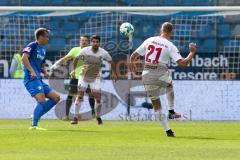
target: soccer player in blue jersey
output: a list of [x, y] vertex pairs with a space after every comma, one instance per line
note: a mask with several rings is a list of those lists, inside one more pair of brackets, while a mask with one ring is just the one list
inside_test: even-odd
[[[38, 28], [35, 32], [35, 39], [37, 40], [30, 43], [24, 48], [22, 52], [23, 54], [22, 59], [24, 66], [24, 84], [27, 90], [31, 95], [33, 97], [36, 99], [37, 103], [33, 114], [32, 125], [29, 129], [34, 130], [47, 130], [39, 127], [38, 124], [39, 119], [52, 108], [60, 101], [60, 96], [54, 91], [45, 83], [43, 82], [42, 78], [41, 73], [43, 73], [45, 78], [49, 77], [47, 73], [44, 69], [45, 61], [45, 57], [46, 53], [44, 48], [42, 47], [48, 42], [49, 38], [49, 32], [50, 31], [45, 28]], [[48, 98], [48, 100], [45, 99]]]

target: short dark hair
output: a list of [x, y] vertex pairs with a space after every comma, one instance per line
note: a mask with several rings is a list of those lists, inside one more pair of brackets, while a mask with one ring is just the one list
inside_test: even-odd
[[169, 22], [166, 22], [162, 24], [162, 31], [165, 33], [172, 33], [173, 28], [173, 24]]
[[84, 35], [80, 36], [80, 38], [83, 37], [89, 39], [90, 39], [90, 36], [88, 35]]
[[38, 39], [40, 35], [41, 36], [45, 36], [47, 32], [48, 35], [50, 31], [48, 29], [44, 28], [39, 28], [35, 30], [35, 38]]
[[95, 39], [99, 40], [100, 43], [100, 36], [96, 35], [92, 35], [90, 40], [93, 41], [91, 40]]

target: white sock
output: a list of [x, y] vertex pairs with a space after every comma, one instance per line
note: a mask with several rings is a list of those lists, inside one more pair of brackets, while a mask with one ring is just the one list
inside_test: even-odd
[[80, 113], [80, 109], [81, 103], [76, 104], [75, 102], [74, 107], [74, 116], [77, 117], [78, 117], [78, 116]]
[[101, 103], [96, 103], [95, 114], [96, 112], [96, 117], [99, 118], [100, 116], [102, 105]]
[[166, 131], [170, 129], [168, 123], [167, 115], [160, 110], [159, 110], [155, 112], [155, 116], [157, 116], [157, 117], [160, 121], [160, 122], [163, 127], [164, 131]]
[[172, 86], [168, 87], [166, 89], [166, 94], [168, 102], [169, 108], [169, 110], [174, 110], [174, 91]]

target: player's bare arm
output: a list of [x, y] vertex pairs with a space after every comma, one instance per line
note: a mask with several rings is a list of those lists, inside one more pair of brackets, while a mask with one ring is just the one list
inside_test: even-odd
[[59, 67], [58, 66], [63, 64], [72, 59], [72, 57], [68, 54], [66, 55], [53, 64], [53, 67], [52, 65], [51, 69], [55, 69]]
[[186, 58], [178, 60], [177, 63], [181, 68], [183, 68], [187, 67], [190, 62], [194, 56], [196, 52], [196, 44], [195, 43], [191, 43], [190, 42], [189, 47], [190, 52]]
[[76, 67], [77, 69], [77, 64], [79, 60], [81, 57], [80, 55], [76, 57], [73, 61], [73, 72], [71, 73], [74, 78]]
[[33, 79], [37, 79], [36, 73], [34, 71], [29, 61], [29, 55], [24, 53], [22, 57], [22, 61], [23, 63], [30, 72]]
[[135, 63], [140, 55], [139, 53], [135, 52], [130, 56], [130, 69], [132, 72], [136, 72], [137, 70], [135, 64]]

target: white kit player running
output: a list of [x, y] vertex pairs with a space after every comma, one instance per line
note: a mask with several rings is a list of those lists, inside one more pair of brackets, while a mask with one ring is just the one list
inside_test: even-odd
[[109, 55], [107, 51], [100, 47], [100, 37], [94, 34], [91, 38], [91, 46], [83, 48], [80, 52], [80, 53], [73, 62], [74, 67], [75, 69], [78, 61], [78, 60], [82, 59], [83, 61], [83, 66], [81, 71], [80, 74], [78, 82], [78, 94], [75, 102], [75, 106], [74, 119], [71, 123], [77, 123], [79, 119], [80, 118], [81, 118], [79, 113], [81, 104], [83, 100], [84, 94], [84, 93], [88, 87], [91, 89], [92, 96], [94, 97], [95, 101], [96, 111], [95, 111], [98, 124], [102, 124], [102, 121], [100, 116], [101, 108], [101, 94], [100, 77], [101, 67], [103, 60], [107, 61], [111, 64], [112, 74], [112, 79], [116, 80], [117, 78], [116, 73], [115, 75], [114, 63], [112, 63], [112, 59], [110, 55]]
[[167, 121], [167, 116], [162, 112], [160, 98], [160, 94], [165, 93], [167, 94], [167, 96], [169, 107], [169, 119], [179, 118], [180, 114], [174, 112], [174, 93], [173, 89], [172, 80], [167, 66], [171, 57], [179, 66], [183, 68], [187, 66], [190, 62], [195, 54], [196, 50], [196, 44], [192, 43], [189, 44], [189, 48], [190, 52], [186, 58], [182, 58], [177, 48], [173, 43], [169, 41], [171, 35], [172, 35], [173, 26], [170, 22], [165, 22], [162, 26], [160, 30], [160, 36], [151, 37], [144, 41], [143, 44], [130, 56], [131, 70], [136, 73], [136, 68], [134, 64], [139, 56], [145, 56], [145, 60], [144, 69], [142, 73], [142, 79], [148, 96], [151, 100], [156, 114], [159, 118], [162, 125], [163, 125], [164, 129], [169, 137], [174, 137], [174, 133], [169, 127]]

